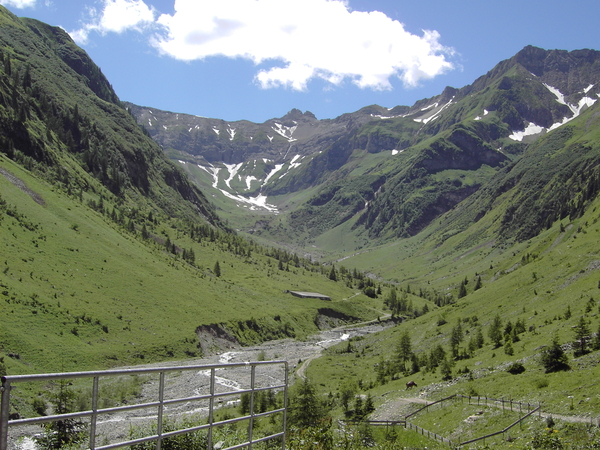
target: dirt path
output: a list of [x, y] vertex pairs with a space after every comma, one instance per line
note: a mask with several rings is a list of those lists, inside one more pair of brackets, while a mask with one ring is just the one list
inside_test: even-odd
[[28, 194], [35, 202], [43, 206], [45, 205], [45, 202], [41, 195], [30, 189], [26, 185], [22, 180], [11, 173], [5, 169], [0, 167], [0, 173], [13, 184], [24, 192]]

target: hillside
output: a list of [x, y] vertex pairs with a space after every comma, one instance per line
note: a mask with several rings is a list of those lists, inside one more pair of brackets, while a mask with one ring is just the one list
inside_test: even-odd
[[[330, 270], [286, 252], [254, 243], [233, 234], [218, 216], [202, 192], [178, 169], [128, 113], [98, 68], [63, 30], [31, 19], [19, 19], [0, 7], [0, 207], [1, 275], [0, 350], [9, 373], [87, 369], [196, 356], [217, 350], [222, 346], [237, 346], [279, 337], [302, 337], [327, 325], [376, 318], [379, 303], [361, 295], [357, 296], [353, 285], [330, 280]], [[319, 292], [332, 298], [332, 302], [292, 297], [287, 290]]]

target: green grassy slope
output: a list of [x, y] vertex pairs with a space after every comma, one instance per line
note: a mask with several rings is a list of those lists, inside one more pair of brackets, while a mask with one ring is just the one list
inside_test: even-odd
[[[553, 415], [579, 416], [589, 421], [600, 413], [599, 350], [591, 345], [600, 331], [600, 221], [600, 200], [596, 199], [582, 216], [576, 219], [558, 221], [538, 236], [520, 244], [510, 245], [495, 245], [491, 242], [462, 251], [452, 251], [459, 239], [451, 238], [438, 249], [416, 250], [417, 256], [409, 257], [393, 271], [402, 279], [401, 287], [415, 293], [436, 291], [442, 297], [454, 297], [450, 304], [440, 307], [428, 300], [429, 314], [407, 320], [384, 332], [329, 349], [321, 359], [311, 362], [306, 374], [324, 396], [341, 394], [345, 386], [354, 385], [356, 394], [371, 395], [376, 405], [386, 411], [396, 398], [421, 396], [433, 401], [456, 393], [467, 395], [509, 399], [542, 406], [544, 412]], [[451, 436], [451, 431], [460, 428], [464, 439], [500, 429], [518, 418], [515, 413], [501, 426], [500, 422], [489, 423], [484, 429], [465, 424], [467, 417], [475, 413], [459, 403], [438, 412], [419, 416], [413, 422], [455, 440], [459, 435]], [[546, 373], [541, 357], [555, 337], [567, 356], [568, 370]], [[527, 448], [534, 432], [541, 433], [547, 425], [544, 419], [527, 421], [526, 426], [512, 430], [516, 448]], [[406, 373], [398, 364], [399, 346], [404, 333], [408, 334], [420, 368], [414, 373], [408, 360]], [[564, 445], [571, 445], [580, 433], [585, 434], [585, 426], [567, 425], [557, 419]], [[445, 351], [449, 373], [443, 373], [442, 365], [428, 368], [434, 351], [439, 345]], [[489, 334], [493, 319], [498, 315], [501, 320], [502, 337], [499, 348], [493, 344]], [[575, 334], [582, 321], [587, 328], [587, 353], [582, 355], [575, 353], [580, 344]], [[460, 322], [463, 335], [457, 346], [458, 357], [452, 358], [452, 333]], [[509, 321], [512, 326], [522, 322], [525, 330], [509, 337], [504, 334]], [[404, 246], [391, 246], [387, 255], [415, 250], [407, 241]], [[514, 363], [523, 364], [524, 372], [515, 376], [506, 370]], [[485, 341], [481, 349], [470, 345], [480, 330]], [[466, 279], [467, 295], [458, 299], [459, 285]], [[417, 381], [418, 388], [406, 393], [405, 384], [409, 380]], [[365, 252], [360, 258], [376, 266], [374, 257]], [[423, 299], [414, 295], [408, 295], [419, 308]], [[482, 281], [481, 289], [474, 290], [479, 275]], [[338, 404], [337, 414], [343, 417], [343, 408]], [[486, 409], [483, 416], [488, 417], [494, 412]], [[382, 296], [390, 295], [385, 288]]]
[[[242, 343], [254, 343], [270, 337], [301, 336], [317, 331], [314, 321], [320, 308], [333, 308], [353, 320], [376, 317], [377, 313], [367, 308], [376, 304], [362, 295], [345, 302], [355, 292], [342, 283], [333, 282], [315, 266], [289, 262], [279, 271], [279, 259], [264, 255], [269, 252], [259, 246], [251, 246], [251, 255], [228, 251], [228, 238], [193, 240], [171, 222], [159, 222], [150, 230], [155, 239], [142, 239], [140, 230], [131, 230], [110, 220], [110, 214], [101, 214], [76, 198], [70, 198], [3, 157], [0, 166], [4, 172], [18, 178], [43, 201], [43, 206], [4, 176], [0, 176], [3, 205], [0, 221], [2, 272], [0, 276], [2, 287], [1, 332], [0, 340], [4, 352], [20, 356], [7, 359], [10, 371], [79, 369], [137, 362], [187, 357], [200, 354], [197, 330], [201, 325], [220, 324]], [[194, 266], [167, 249], [158, 237], [168, 238], [179, 247], [195, 253]], [[335, 301], [302, 300], [285, 293], [287, 289], [322, 292]], [[218, 260], [222, 275], [218, 278], [213, 270]]]
[[[349, 286], [329, 280], [326, 269], [290, 254], [252, 243], [230, 233], [200, 190], [190, 183], [182, 170], [177, 169], [123, 107], [99, 69], [62, 29], [28, 19], [19, 19], [0, 6], [0, 200], [1, 274], [0, 348], [10, 373], [95, 368], [200, 355], [200, 326], [217, 324], [243, 345], [279, 337], [302, 336], [317, 331], [316, 316], [334, 314], [349, 322], [375, 317], [377, 303], [363, 296], [344, 301], [356, 292]], [[335, 299], [330, 303], [297, 299], [283, 292], [290, 289], [321, 292]], [[218, 261], [222, 275], [214, 273]]]

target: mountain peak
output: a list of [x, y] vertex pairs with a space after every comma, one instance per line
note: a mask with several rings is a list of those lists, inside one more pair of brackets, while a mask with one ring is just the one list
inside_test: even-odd
[[294, 108], [286, 114], [282, 119], [294, 120], [307, 119], [312, 119], [317, 120], [316, 116], [311, 112], [309, 111], [304, 112], [304, 113], [300, 110], [296, 108]]

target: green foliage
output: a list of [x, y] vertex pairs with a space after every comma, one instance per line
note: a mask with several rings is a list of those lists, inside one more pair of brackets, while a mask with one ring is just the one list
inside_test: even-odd
[[577, 324], [574, 328], [574, 335], [576, 348], [574, 352], [575, 356], [581, 356], [588, 353], [588, 342], [590, 339], [590, 330], [587, 322], [584, 316], [581, 316]]
[[512, 364], [507, 368], [507, 372], [513, 375], [517, 375], [522, 373], [525, 372], [525, 368], [522, 363], [518, 362], [516, 362]]
[[562, 436], [559, 436], [558, 430], [551, 428], [541, 431], [537, 431], [534, 435], [531, 442], [532, 448], [537, 449], [561, 449], [565, 448], [562, 440]]
[[494, 345], [494, 348], [497, 348], [501, 346], [502, 338], [503, 338], [502, 331], [502, 321], [499, 314], [496, 314], [491, 322], [490, 327], [488, 331], [488, 335]]
[[288, 421], [290, 427], [295, 427], [301, 429], [318, 426], [327, 419], [327, 413], [322, 402], [318, 397], [315, 387], [310, 382], [307, 377], [296, 385], [294, 390], [290, 393]]
[[[86, 436], [86, 424], [79, 419], [68, 418], [44, 424], [44, 433], [35, 439], [37, 446], [42, 449], [59, 449], [83, 442]], [[48, 399], [52, 406], [53, 414], [61, 415], [76, 411], [75, 406], [76, 394], [69, 386], [67, 381], [59, 379], [58, 386], [51, 391]]]
[[568, 358], [558, 341], [557, 336], [554, 336], [550, 346], [543, 350], [540, 357], [540, 361], [545, 370], [546, 373], [549, 373], [571, 369], [568, 363]]

